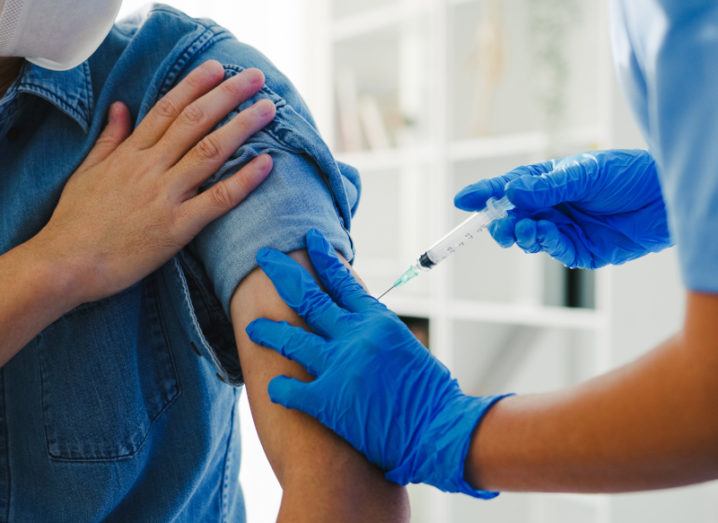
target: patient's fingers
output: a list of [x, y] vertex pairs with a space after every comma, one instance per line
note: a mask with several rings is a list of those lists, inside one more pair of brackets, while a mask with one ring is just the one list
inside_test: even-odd
[[183, 236], [189, 241], [197, 235], [208, 224], [226, 213], [238, 205], [256, 188], [265, 180], [271, 171], [273, 164], [271, 156], [267, 154], [263, 154], [251, 161], [237, 173], [218, 182], [206, 190], [181, 204], [179, 214], [179, 225]]
[[[230, 142], [227, 138], [227, 132], [205, 136], [232, 111], [259, 91], [264, 84], [264, 75], [257, 69], [248, 69], [225, 81], [208, 93], [186, 106], [170, 126], [155, 147], [159, 161], [169, 166], [176, 164], [193, 146], [198, 145], [196, 152], [200, 160], [208, 160], [215, 163], [218, 158], [226, 158], [252, 134], [247, 134], [247, 128], [254, 132], [268, 123], [274, 116], [266, 107], [266, 101], [258, 104], [259, 110], [255, 107], [242, 112], [226, 125], [235, 136], [241, 137]], [[231, 124], [237, 119], [245, 125], [240, 126]]]
[[241, 112], [229, 122], [211, 134], [201, 139], [168, 173], [167, 182], [173, 189], [175, 193], [186, 194], [197, 189], [206, 179], [217, 171], [237, 149], [243, 145], [249, 138], [269, 123], [274, 117], [276, 113], [275, 104], [270, 100], [266, 99], [258, 102], [251, 107]]
[[105, 128], [81, 166], [80, 169], [87, 169], [99, 163], [109, 156], [129, 135], [131, 127], [129, 111], [127, 107], [121, 102], [116, 102], [111, 105], [108, 114], [108, 122]]
[[224, 77], [224, 68], [217, 60], [209, 60], [193, 70], [177, 85], [161, 98], [140, 123], [132, 135], [132, 139], [138, 148], [145, 149], [157, 143], [171, 125], [188, 105], [220, 83]]

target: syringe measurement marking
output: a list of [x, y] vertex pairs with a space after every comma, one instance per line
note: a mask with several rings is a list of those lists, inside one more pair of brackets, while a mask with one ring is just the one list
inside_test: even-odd
[[[407, 270], [379, 299], [383, 298], [389, 291], [404, 284], [417, 276], [422, 268], [428, 270], [434, 267], [450, 256], [456, 253], [458, 249], [477, 237], [479, 233], [483, 232], [492, 221], [506, 217], [508, 212], [515, 207], [505, 196], [498, 200], [491, 197], [488, 201], [485, 209], [476, 213], [460, 224], [421, 256], [418, 261]], [[462, 233], [464, 238], [451, 245], [441, 245], [451, 241], [455, 233], [460, 239]], [[468, 229], [474, 229], [474, 231], [458, 231], [468, 225]]]

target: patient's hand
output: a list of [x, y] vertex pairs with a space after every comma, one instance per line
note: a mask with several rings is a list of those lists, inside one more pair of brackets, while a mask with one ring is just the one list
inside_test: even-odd
[[71, 274], [74, 305], [112, 295], [135, 283], [164, 263], [188, 243], [209, 223], [232, 209], [266, 178], [272, 167], [271, 156], [261, 155], [237, 173], [198, 195], [198, 187], [211, 175], [252, 135], [272, 120], [275, 114], [274, 104], [267, 99], [242, 112], [217, 131], [209, 134], [213, 127], [240, 104], [260, 90], [264, 83], [264, 76], [258, 69], [250, 69], [224, 82], [224, 69], [218, 61], [209, 61], [193, 71], [155, 106], [131, 135], [129, 110], [121, 103], [113, 104], [109, 124], [84, 162], [69, 179], [49, 223], [31, 241], [35, 254], [50, 260], [64, 275]]
[[[298, 366], [274, 352], [253, 344], [246, 335], [245, 328], [250, 321], [262, 317], [301, 325], [300, 321], [278, 296], [271, 282], [260, 270], [255, 270], [239, 286], [232, 299], [231, 312], [244, 376], [253, 417], [264, 449], [284, 491], [279, 517], [280, 521], [303, 522], [400, 522], [409, 520], [409, 506], [405, 489], [386, 480], [380, 470], [371, 465], [345, 442], [314, 420], [303, 414], [271, 403], [267, 393], [267, 384], [270, 378], [280, 374], [308, 380], [309, 376]], [[304, 252], [298, 252], [291, 255], [311, 271], [311, 267]]]

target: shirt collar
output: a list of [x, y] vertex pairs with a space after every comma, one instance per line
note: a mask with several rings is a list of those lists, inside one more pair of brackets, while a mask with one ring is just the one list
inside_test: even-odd
[[87, 61], [68, 71], [52, 71], [27, 62], [24, 65], [16, 86], [17, 92], [30, 94], [44, 99], [71, 118], [87, 133], [90, 125], [94, 103], [89, 62]]

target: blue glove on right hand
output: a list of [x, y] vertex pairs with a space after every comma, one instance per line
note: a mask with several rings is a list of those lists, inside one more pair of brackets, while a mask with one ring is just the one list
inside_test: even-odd
[[456, 195], [455, 204], [460, 210], [475, 211], [483, 209], [489, 198], [507, 196], [516, 207], [506, 218], [492, 223], [489, 229], [495, 240], [505, 248], [515, 243], [526, 252], [533, 253], [544, 251], [568, 267], [573, 268], [594, 269], [610, 264], [619, 264], [671, 246], [665, 206], [654, 160], [648, 152], [641, 150], [609, 150], [582, 154], [562, 159], [516, 168], [505, 175], [471, 184]]

